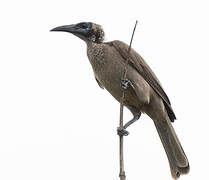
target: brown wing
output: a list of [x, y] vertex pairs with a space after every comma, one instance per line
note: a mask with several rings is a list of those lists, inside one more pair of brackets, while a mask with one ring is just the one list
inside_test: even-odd
[[150, 68], [143, 59], [137, 52], [132, 49], [129, 55], [128, 50], [129, 46], [121, 41], [111, 41], [113, 42], [109, 42], [108, 44], [114, 47], [120, 54], [124, 60], [125, 62], [128, 57], [129, 66], [130, 65], [139, 72], [139, 73], [147, 82], [155, 91], [163, 100], [163, 101], [169, 117], [172, 122], [176, 119], [176, 117], [173, 111], [168, 97], [164, 91], [159, 81], [155, 75]]

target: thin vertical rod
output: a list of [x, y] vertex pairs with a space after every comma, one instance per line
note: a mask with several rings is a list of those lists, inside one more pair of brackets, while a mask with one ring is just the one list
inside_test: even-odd
[[[119, 136], [120, 144], [119, 142], [120, 154], [120, 175], [119, 173], [120, 180], [126, 180], [126, 177], [124, 167], [124, 153], [123, 149], [124, 145], [123, 136]], [[123, 90], [121, 99], [120, 104], [120, 124], [119, 122], [120, 128], [123, 128], [123, 110], [125, 94], [124, 90]], [[136, 21], [132, 35], [130, 43], [128, 50], [128, 53], [130, 53], [132, 43], [135, 31], [138, 21]], [[127, 70], [128, 62], [129, 57], [127, 57], [124, 71], [123, 78], [124, 79], [126, 79]]]

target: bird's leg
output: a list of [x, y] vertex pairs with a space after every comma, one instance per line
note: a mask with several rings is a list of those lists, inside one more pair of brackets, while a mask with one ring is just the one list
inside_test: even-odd
[[126, 89], [131, 86], [133, 88], [134, 88], [133, 83], [128, 79], [121, 78], [121, 87], [124, 89]]
[[126, 129], [126, 128], [135, 122], [140, 118], [141, 114], [141, 112], [139, 113], [135, 115], [134, 115], [133, 119], [132, 119], [125, 124], [122, 128], [120, 127], [117, 128], [117, 134], [120, 136], [128, 136], [129, 134], [129, 133]]

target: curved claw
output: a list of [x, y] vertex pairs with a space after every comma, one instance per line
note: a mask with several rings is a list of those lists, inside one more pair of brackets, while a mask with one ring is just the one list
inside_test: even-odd
[[117, 134], [120, 136], [128, 136], [129, 134], [129, 132], [123, 128], [119, 127], [117, 129]]
[[131, 86], [133, 88], [134, 88], [133, 83], [128, 79], [121, 78], [121, 87], [124, 89], [126, 89]]

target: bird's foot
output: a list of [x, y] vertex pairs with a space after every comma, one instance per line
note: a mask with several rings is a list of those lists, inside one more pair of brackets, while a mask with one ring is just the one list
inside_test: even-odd
[[124, 89], [126, 89], [131, 86], [132, 87], [134, 87], [132, 82], [128, 79], [121, 78], [121, 87]]
[[124, 129], [126, 128], [121, 127], [123, 128], [119, 127], [117, 129], [117, 134], [120, 136], [128, 136], [129, 134], [130, 133], [126, 130]]

